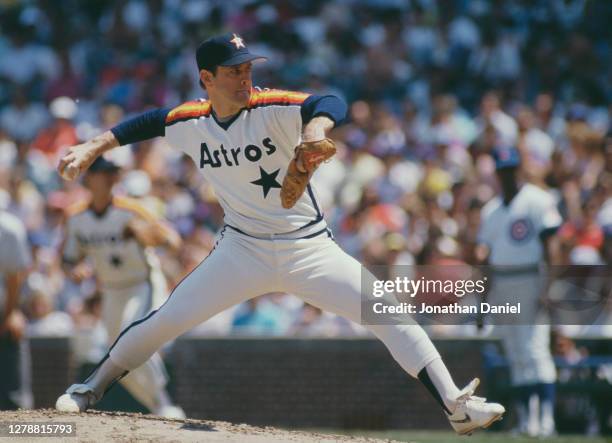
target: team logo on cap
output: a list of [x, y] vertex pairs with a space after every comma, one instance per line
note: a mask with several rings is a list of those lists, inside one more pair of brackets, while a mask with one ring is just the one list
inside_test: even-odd
[[531, 235], [533, 231], [532, 223], [527, 219], [520, 219], [513, 222], [510, 228], [510, 234], [511, 238], [515, 241], [520, 242], [527, 240]]
[[246, 47], [244, 43], [243, 44], [243, 39], [238, 36], [234, 33], [233, 36], [234, 38], [229, 42], [233, 43], [236, 47], [236, 49], [238, 49], [242, 47], [244, 48]]

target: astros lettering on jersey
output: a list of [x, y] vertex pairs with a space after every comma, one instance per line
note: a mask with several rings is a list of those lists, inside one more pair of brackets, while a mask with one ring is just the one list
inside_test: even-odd
[[310, 95], [303, 93], [275, 90], [254, 90], [246, 110], [240, 113], [231, 121], [220, 124], [212, 114], [210, 103], [204, 99], [183, 104], [170, 111], [166, 118], [165, 136], [169, 143], [189, 155], [212, 185], [224, 211], [226, 223], [245, 232], [266, 233], [285, 233], [302, 229], [305, 235], [326, 228], [313, 186], [309, 186], [306, 192], [290, 212], [280, 206], [279, 193], [287, 165], [293, 156], [293, 148], [300, 144], [302, 127], [301, 106]]

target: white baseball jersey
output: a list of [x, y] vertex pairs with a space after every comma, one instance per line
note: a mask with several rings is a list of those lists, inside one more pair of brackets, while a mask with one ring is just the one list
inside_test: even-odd
[[123, 197], [114, 197], [112, 203], [102, 214], [98, 214], [92, 210], [87, 202], [79, 204], [70, 210], [71, 214], [67, 222], [63, 255], [64, 261], [71, 263], [87, 257], [91, 260], [98, 280], [104, 289], [118, 289], [139, 284], [148, 280], [153, 269], [158, 268], [158, 260], [151, 248], [144, 248], [133, 238], [124, 238], [124, 230], [129, 221], [137, 217], [152, 221], [154, 217], [135, 200]]
[[209, 102], [203, 99], [183, 104], [170, 111], [166, 118], [165, 136], [169, 143], [191, 157], [204, 177], [211, 183], [225, 213], [225, 223], [248, 234], [278, 234], [299, 231], [306, 235], [324, 230], [326, 226], [314, 189], [311, 184], [293, 208], [287, 210], [281, 206], [279, 193], [288, 164], [294, 153], [294, 149], [301, 141], [302, 124], [301, 106], [309, 94], [287, 91], [254, 89], [248, 105], [227, 123], [218, 122], [213, 113]]
[[[126, 328], [111, 347], [107, 358], [120, 368], [131, 370], [140, 366], [163, 344], [236, 304], [265, 293], [282, 292], [295, 294], [306, 302], [358, 322], [361, 318], [362, 304], [361, 283], [365, 273], [362, 266], [335, 243], [327, 229], [313, 190], [309, 187], [293, 208], [285, 209], [281, 206], [279, 190], [295, 148], [300, 143], [303, 123], [323, 114], [337, 124], [346, 117], [346, 105], [335, 96], [314, 96], [284, 91], [262, 91], [254, 89], [246, 106], [227, 122], [217, 122], [209, 102], [202, 100], [184, 104], [172, 110], [152, 110], [119, 124], [111, 130], [121, 145], [164, 135], [172, 145], [188, 154], [206, 179], [212, 184], [224, 210], [227, 226], [222, 229], [211, 253], [178, 284], [162, 306]], [[416, 377], [422, 369], [440, 356], [423, 330], [415, 324], [405, 326], [389, 325], [368, 325], [369, 329], [388, 346], [393, 356], [406, 372]], [[366, 273], [365, 278], [374, 280], [374, 276]]]
[[490, 248], [489, 265], [519, 265], [523, 266], [536, 265], [541, 262], [543, 256], [542, 243], [539, 235], [544, 230], [558, 227], [562, 221], [560, 214], [557, 210], [553, 196], [544, 190], [531, 184], [524, 184], [508, 206], [504, 205], [503, 201], [500, 197], [496, 197], [487, 203], [482, 210], [479, 240]]

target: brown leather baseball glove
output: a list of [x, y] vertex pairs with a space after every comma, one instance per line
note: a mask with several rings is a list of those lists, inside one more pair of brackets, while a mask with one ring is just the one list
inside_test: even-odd
[[303, 142], [295, 148], [295, 153], [294, 157], [289, 164], [280, 192], [282, 206], [286, 209], [293, 207], [306, 188], [314, 172], [320, 164], [333, 156], [336, 152], [335, 144], [332, 139], [326, 138], [322, 140], [310, 142]]

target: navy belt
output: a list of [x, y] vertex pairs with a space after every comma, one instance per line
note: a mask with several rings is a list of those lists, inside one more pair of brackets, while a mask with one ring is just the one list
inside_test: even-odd
[[240, 229], [230, 225], [226, 223], [226, 226], [243, 235], [253, 238], [267, 240], [292, 240], [307, 239], [314, 238], [323, 234], [327, 234], [328, 238], [333, 238], [333, 236], [330, 229], [326, 227], [316, 232], [307, 235], [296, 237], [293, 236], [294, 233], [272, 234], [253, 234], [247, 233]]

